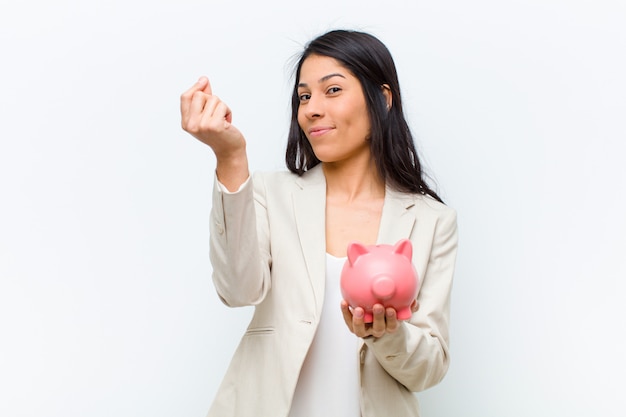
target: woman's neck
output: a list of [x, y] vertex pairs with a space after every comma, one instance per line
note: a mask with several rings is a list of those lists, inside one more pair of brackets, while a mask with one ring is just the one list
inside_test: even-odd
[[376, 244], [385, 194], [385, 187], [373, 164], [364, 164], [359, 168], [353, 164], [349, 167], [337, 164], [322, 164], [326, 179], [326, 249], [328, 253], [340, 257], [345, 256], [349, 243], [357, 241], [367, 245]]
[[322, 163], [322, 168], [326, 177], [327, 191], [327, 196], [344, 202], [348, 204], [355, 201], [377, 199], [384, 198], [385, 191], [385, 187], [384, 183], [380, 177], [373, 161], [369, 161], [360, 165], [354, 164], [349, 165], [336, 163]]

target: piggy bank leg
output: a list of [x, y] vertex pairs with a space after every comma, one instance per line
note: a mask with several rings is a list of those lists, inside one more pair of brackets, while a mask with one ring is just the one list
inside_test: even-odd
[[396, 316], [398, 320], [407, 320], [411, 318], [412, 314], [412, 312], [410, 306], [408, 307], [402, 308], [397, 310], [396, 312]]

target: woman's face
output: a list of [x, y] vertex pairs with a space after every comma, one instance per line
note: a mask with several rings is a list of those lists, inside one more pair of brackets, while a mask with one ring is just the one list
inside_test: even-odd
[[310, 55], [302, 64], [297, 91], [299, 102], [297, 119], [300, 127], [308, 139], [317, 158], [324, 163], [342, 162], [364, 158], [369, 161], [370, 151], [368, 139], [370, 132], [370, 121], [361, 83], [353, 74], [333, 58], [317, 55]]

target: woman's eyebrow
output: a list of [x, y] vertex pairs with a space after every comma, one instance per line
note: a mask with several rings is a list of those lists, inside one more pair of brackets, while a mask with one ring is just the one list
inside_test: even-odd
[[[346, 77], [343, 75], [339, 73], [332, 73], [325, 76], [318, 80], [318, 83], [322, 83], [334, 77], [340, 77], [345, 79]], [[298, 88], [304, 88], [308, 87], [308, 84], [306, 83], [302, 83], [302, 82], [298, 84]]]

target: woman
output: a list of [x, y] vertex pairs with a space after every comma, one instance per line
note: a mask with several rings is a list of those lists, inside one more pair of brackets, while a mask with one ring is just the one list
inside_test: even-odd
[[[449, 302], [457, 245], [456, 215], [425, 182], [409, 128], [404, 117], [395, 66], [387, 48], [372, 35], [352, 31], [332, 31], [313, 40], [306, 47], [297, 66], [292, 102], [292, 118], [286, 155], [289, 172], [259, 173], [250, 178], [244, 138], [232, 123], [231, 110], [213, 94], [208, 80], [203, 77], [181, 97], [182, 128], [212, 148], [217, 161], [211, 220], [211, 258], [215, 287], [222, 301], [229, 306], [255, 305], [254, 315], [223, 380], [208, 416], [419, 416], [418, 403], [412, 392], [423, 390], [439, 382], [448, 370], [448, 337]], [[349, 308], [341, 298], [338, 282], [348, 244], [355, 241], [368, 245], [379, 243], [393, 244], [405, 237], [413, 243], [413, 262], [420, 279], [420, 288], [411, 319], [399, 322], [394, 309], [375, 305], [373, 323], [365, 323], [362, 307]]]

